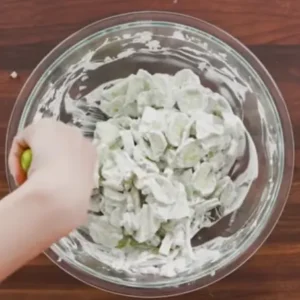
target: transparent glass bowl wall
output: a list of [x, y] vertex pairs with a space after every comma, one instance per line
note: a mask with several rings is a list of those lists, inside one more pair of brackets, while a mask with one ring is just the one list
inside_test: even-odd
[[[71, 36], [54, 49], [38, 66], [27, 81], [18, 98], [12, 115], [7, 134], [6, 157], [14, 135], [32, 121], [39, 103], [51, 85], [66, 74], [69, 67], [80, 60], [83, 56], [94, 51], [93, 60], [99, 62], [108, 57], [116, 57], [125, 50], [131, 49], [129, 55], [102, 66], [88, 74], [87, 85], [92, 87], [111, 80], [127, 76], [142, 68], [152, 73], [160, 72], [173, 74], [183, 68], [190, 68], [197, 74], [205, 85], [228, 96], [236, 113], [241, 116], [256, 145], [259, 161], [259, 175], [252, 187], [244, 203], [230, 222], [220, 222], [214, 228], [203, 233], [205, 240], [218, 236], [228, 237], [221, 245], [222, 257], [217, 261], [201, 266], [195, 265], [194, 269], [172, 278], [145, 275], [135, 276], [116, 272], [78, 249], [74, 250], [73, 256], [66, 256], [64, 245], [62, 241], [55, 244], [46, 253], [54, 262], [71, 275], [95, 287], [126, 295], [152, 297], [173, 295], [188, 292], [212, 283], [229, 274], [243, 263], [256, 251], [272, 230], [284, 206], [290, 187], [293, 169], [294, 148], [290, 120], [284, 102], [278, 89], [266, 70], [249, 50], [228, 34], [213, 26], [197, 19], [173, 13], [143, 12], [127, 14], [110, 18], [94, 23]], [[236, 80], [247, 83], [253, 92], [247, 92], [243, 105], [235, 96], [229, 94], [228, 82], [221, 82], [209, 75], [211, 70], [222, 72], [227, 66], [231, 69], [230, 80], [237, 74]], [[151, 32], [154, 40], [159, 41], [161, 47], [168, 50], [159, 52], [155, 45], [146, 45], [142, 42], [134, 41], [134, 37], [143, 32]], [[264, 110], [266, 122], [261, 122], [258, 113], [258, 101]], [[267, 143], [267, 131], [275, 143], [272, 150]], [[16, 188], [7, 169], [8, 182], [11, 190]]]

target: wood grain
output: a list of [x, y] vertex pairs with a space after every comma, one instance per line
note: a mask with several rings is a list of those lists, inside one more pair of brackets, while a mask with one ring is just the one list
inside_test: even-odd
[[[137, 10], [167, 10], [191, 15], [215, 24], [238, 38], [250, 48], [264, 64], [274, 78], [282, 92], [288, 106], [295, 132], [295, 145], [296, 151], [295, 174], [291, 192], [285, 211], [271, 236], [258, 253], [236, 272], [219, 282], [200, 291], [186, 295], [182, 299], [206, 299], [282, 300], [286, 298], [293, 300], [300, 299], [300, 166], [300, 129], [300, 0], [215, 0], [211, 1], [193, 0], [66, 0], [0, 0], [0, 197], [7, 193], [4, 165], [4, 151], [5, 135], [10, 113], [19, 92], [27, 77], [40, 60], [59, 42], [70, 34], [93, 21], [116, 14]], [[77, 281], [50, 263], [44, 256], [40, 256], [2, 283], [0, 290], [0, 299], [9, 300], [25, 299], [36, 300], [61, 300], [70, 299], [79, 300], [117, 299], [121, 297], [93, 289]], [[19, 73], [19, 78], [13, 80], [8, 76], [13, 69]]]

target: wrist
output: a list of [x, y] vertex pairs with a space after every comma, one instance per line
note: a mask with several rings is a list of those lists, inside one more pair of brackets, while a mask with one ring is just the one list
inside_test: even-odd
[[49, 240], [52, 243], [67, 234], [68, 230], [66, 227], [64, 219], [65, 214], [59, 204], [59, 200], [52, 197], [53, 193], [50, 192], [49, 187], [33, 177], [31, 177], [14, 192], [15, 203], [14, 204], [19, 210], [23, 211], [24, 218], [31, 220], [32, 225], [36, 226], [38, 231], [40, 229], [40, 236], [44, 236], [45, 240]]
[[[36, 205], [42, 205], [48, 213], [47, 218], [49, 223], [49, 227], [61, 237], [65, 236], [71, 231], [85, 222], [87, 217], [88, 203], [88, 199], [84, 199], [76, 190], [75, 186], [70, 186], [69, 180], [66, 181], [62, 180], [55, 184], [52, 184], [43, 180], [43, 179], [48, 177], [43, 174], [35, 174], [27, 180], [28, 188], [27, 186], [28, 191]], [[68, 179], [68, 176], [64, 177]]]

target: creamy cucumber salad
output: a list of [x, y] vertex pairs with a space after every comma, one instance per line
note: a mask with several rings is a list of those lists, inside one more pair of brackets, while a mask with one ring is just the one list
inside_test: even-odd
[[238, 209], [245, 198], [238, 196], [236, 183], [231, 179], [230, 174], [236, 163], [244, 154], [247, 144], [253, 152], [255, 147], [240, 118], [234, 114], [227, 100], [222, 96], [203, 86], [198, 77], [191, 70], [183, 69], [173, 76], [165, 74], [151, 74], [141, 69], [137, 73], [104, 85], [98, 91], [102, 100], [99, 107], [110, 119], [97, 122], [93, 140], [98, 152], [98, 161], [95, 177], [95, 193], [91, 201], [90, 216], [87, 228], [94, 242], [101, 246], [106, 256], [112, 255], [113, 259], [103, 259], [116, 270], [172, 276], [188, 267], [193, 261], [198, 259], [190, 242], [202, 229], [210, 227], [223, 217]]

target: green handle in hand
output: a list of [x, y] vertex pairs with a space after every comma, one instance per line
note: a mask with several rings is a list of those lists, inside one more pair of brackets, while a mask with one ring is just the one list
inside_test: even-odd
[[29, 169], [31, 164], [32, 158], [32, 153], [31, 149], [28, 149], [24, 151], [21, 156], [21, 165], [22, 169], [26, 172], [28, 172]]

